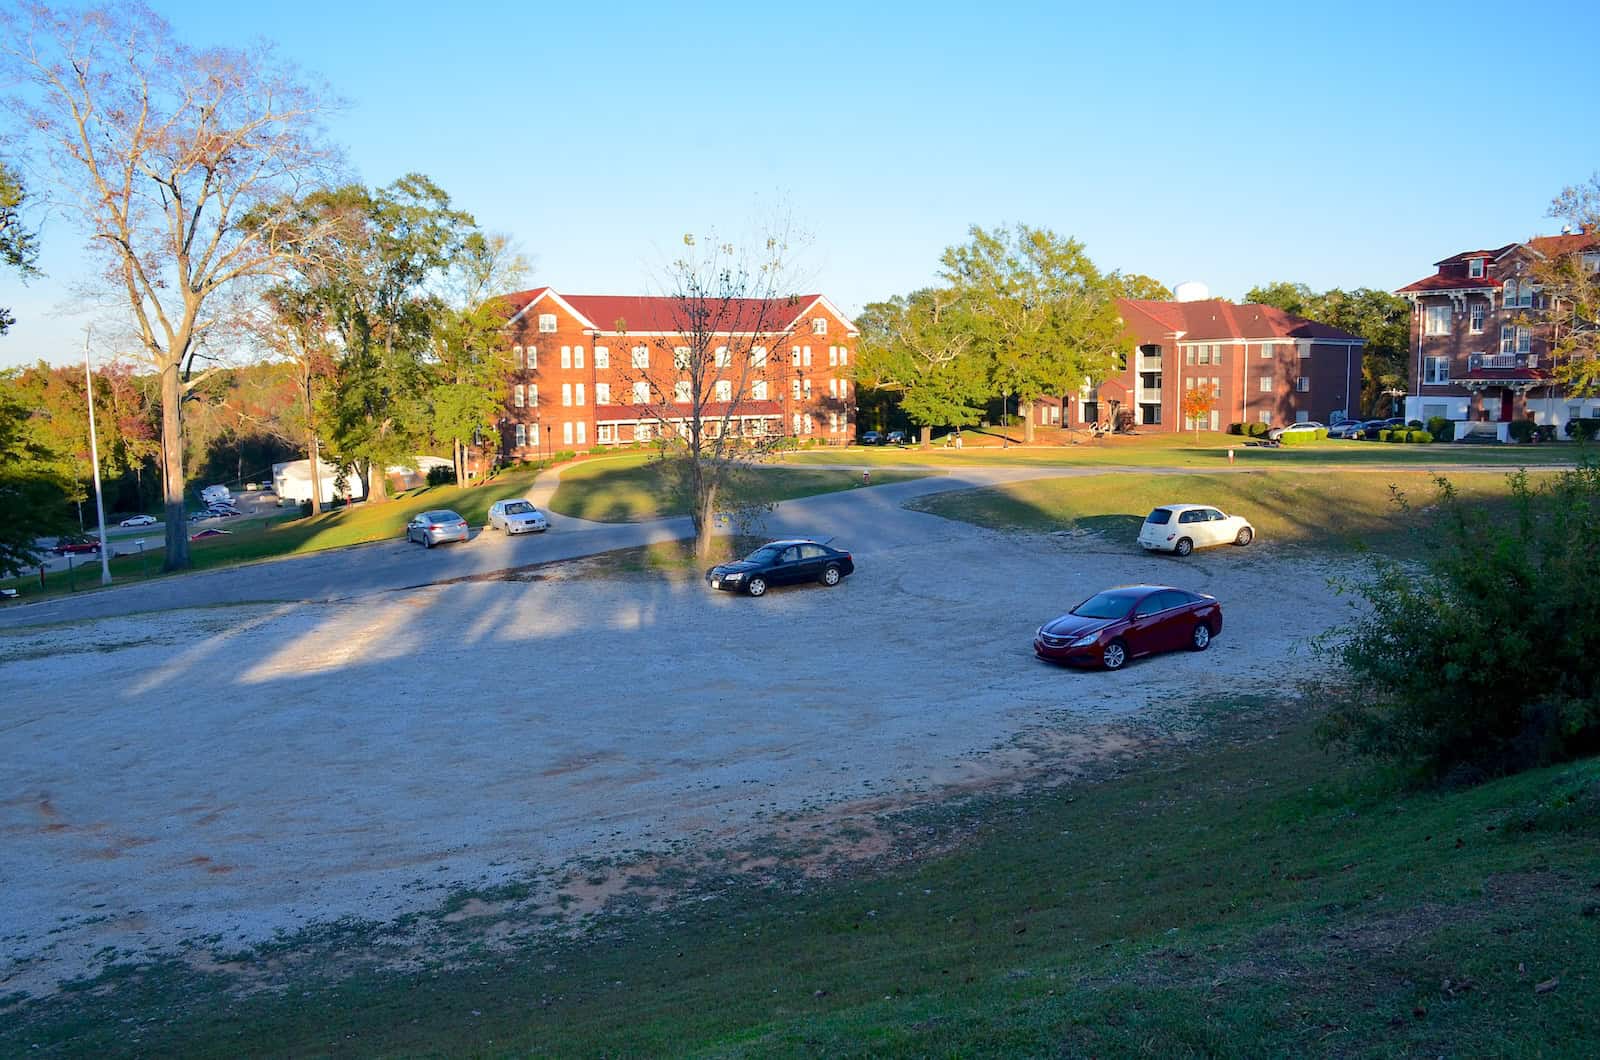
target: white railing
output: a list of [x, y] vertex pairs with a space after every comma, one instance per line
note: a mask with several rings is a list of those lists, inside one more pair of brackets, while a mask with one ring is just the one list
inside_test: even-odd
[[1145, 388], [1141, 387], [1138, 391], [1138, 401], [1141, 403], [1160, 403], [1162, 398], [1162, 391], [1158, 388]]
[[1161, 371], [1163, 368], [1162, 359], [1158, 356], [1151, 356], [1141, 355], [1138, 359], [1138, 371]]

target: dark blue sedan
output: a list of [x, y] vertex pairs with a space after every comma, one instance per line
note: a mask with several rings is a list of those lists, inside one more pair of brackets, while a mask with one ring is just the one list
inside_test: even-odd
[[706, 572], [707, 581], [712, 588], [732, 592], [744, 592], [759, 598], [773, 586], [816, 582], [828, 587], [834, 586], [855, 570], [851, 553], [809, 540], [782, 540], [763, 545], [741, 561], [717, 565]]

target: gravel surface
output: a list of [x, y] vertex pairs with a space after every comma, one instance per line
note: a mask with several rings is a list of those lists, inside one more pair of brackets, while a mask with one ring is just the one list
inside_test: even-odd
[[[111, 956], [135, 956], [198, 941], [225, 951], [341, 916], [378, 920], [437, 906], [444, 891], [528, 877], [575, 861], [722, 837], [792, 812], [865, 796], [937, 790], [992, 775], [1032, 734], [1233, 694], [1276, 690], [1317, 667], [1303, 640], [1327, 627], [1344, 606], [1325, 583], [1339, 564], [1260, 548], [1215, 550], [1180, 562], [1091, 538], [996, 533], [893, 508], [884, 487], [881, 509], [846, 498], [794, 508], [775, 531], [842, 523], [860, 569], [839, 588], [777, 589], [761, 600], [711, 592], [697, 580], [569, 575], [379, 592], [355, 599], [193, 608], [0, 633], [6, 701], [0, 709], [0, 821], [7, 853], [0, 865], [0, 991], [46, 992], [60, 978], [94, 972]], [[1099, 588], [1138, 581], [1172, 582], [1220, 596], [1227, 626], [1209, 651], [1136, 662], [1117, 675], [1055, 669], [1031, 658], [1035, 627]]]

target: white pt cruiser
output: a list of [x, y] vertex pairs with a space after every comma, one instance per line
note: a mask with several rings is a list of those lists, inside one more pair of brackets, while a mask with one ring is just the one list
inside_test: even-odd
[[1179, 504], [1156, 507], [1146, 519], [1139, 534], [1138, 543], [1147, 550], [1172, 552], [1180, 556], [1187, 556], [1196, 548], [1227, 544], [1246, 546], [1253, 540], [1254, 530], [1250, 523], [1241, 517], [1227, 515], [1215, 508], [1201, 505]]

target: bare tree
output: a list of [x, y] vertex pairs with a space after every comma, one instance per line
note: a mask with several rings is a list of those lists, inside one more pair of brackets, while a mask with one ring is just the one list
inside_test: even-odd
[[641, 345], [628, 341], [628, 321], [608, 322], [629, 348], [620, 351], [621, 373], [631, 390], [623, 399], [638, 408], [641, 420], [650, 422], [662, 441], [669, 472], [678, 475], [696, 533], [696, 555], [705, 560], [712, 553], [717, 512], [739, 506], [730, 495], [738, 472], [776, 452], [784, 441], [784, 425], [771, 409], [781, 403], [780, 388], [790, 379], [788, 343], [804, 303], [787, 289], [789, 239], [770, 234], [753, 250], [711, 237], [684, 236], [684, 252], [667, 268], [667, 324]]
[[192, 47], [177, 39], [169, 25], [141, 2], [72, 11], [32, 3], [3, 17], [4, 57], [21, 90], [10, 102], [49, 161], [55, 188], [106, 261], [106, 280], [124, 294], [144, 357], [160, 376], [166, 519], [166, 570], [188, 567], [188, 541], [183, 514], [182, 397], [195, 385], [193, 357], [215, 320], [215, 299], [230, 288], [277, 272], [306, 232], [294, 220], [293, 198], [332, 162], [320, 125], [326, 95], [262, 44], [242, 49]]

